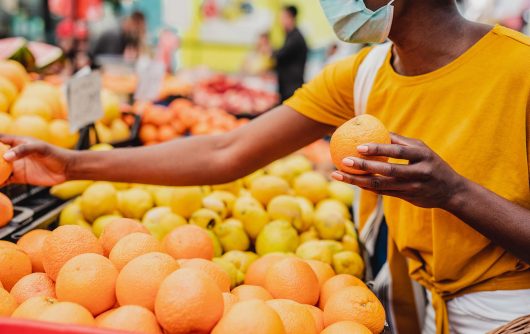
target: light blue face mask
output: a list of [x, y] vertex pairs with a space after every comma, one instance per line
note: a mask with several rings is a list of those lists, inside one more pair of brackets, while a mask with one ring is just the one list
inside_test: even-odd
[[321, 5], [327, 18], [339, 39], [345, 42], [352, 43], [383, 43], [388, 37], [392, 23], [394, 8], [392, 4], [394, 0], [390, 1], [387, 5], [375, 11], [368, 9], [363, 0], [320, 0]]

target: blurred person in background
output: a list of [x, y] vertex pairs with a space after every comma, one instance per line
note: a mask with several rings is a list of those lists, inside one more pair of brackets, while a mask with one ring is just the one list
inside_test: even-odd
[[245, 73], [252, 75], [262, 75], [266, 73], [273, 68], [273, 62], [270, 51], [271, 50], [270, 37], [268, 32], [260, 34], [255, 48], [248, 54], [243, 64], [242, 71]]
[[117, 55], [122, 56], [127, 60], [134, 60], [138, 57], [142, 49], [146, 32], [146, 20], [144, 14], [138, 11], [134, 11], [130, 16], [124, 18], [119, 29], [110, 29], [102, 33], [98, 38], [92, 52], [92, 58], [97, 64], [97, 57], [104, 55]]
[[279, 93], [282, 101], [286, 100], [292, 96], [296, 90], [302, 86], [304, 82], [304, 75], [308, 52], [308, 48], [305, 40], [301, 32], [297, 27], [297, 21], [298, 11], [296, 7], [291, 6], [284, 7], [280, 16], [280, 22], [286, 34], [284, 45], [280, 49], [273, 52], [272, 56], [276, 63], [275, 68], [278, 77]]

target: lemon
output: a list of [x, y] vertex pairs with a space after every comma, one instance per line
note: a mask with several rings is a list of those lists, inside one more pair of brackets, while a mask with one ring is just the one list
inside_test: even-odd
[[244, 229], [243, 224], [239, 221], [235, 219], [228, 219], [221, 223], [216, 225], [213, 230], [216, 236], [218, 237], [223, 249], [223, 251], [227, 252], [236, 250], [243, 251], [247, 250], [250, 245], [250, 241]]
[[243, 283], [245, 276], [243, 272], [237, 269], [235, 265], [229, 261], [225, 259], [217, 257], [215, 257], [212, 261], [217, 264], [229, 275], [231, 282], [231, 287], [232, 289]]
[[299, 237], [295, 228], [288, 222], [280, 220], [276, 220], [266, 225], [259, 234], [256, 241], [256, 251], [258, 255], [262, 256], [268, 253], [277, 252], [294, 252], [297, 248], [299, 244]]
[[214, 256], [216, 257], [220, 257], [223, 253], [223, 249], [218, 237], [210, 230], [207, 230], [208, 235], [209, 235], [213, 242], [214, 246]]
[[92, 230], [95, 235], [99, 238], [105, 227], [111, 222], [117, 218], [121, 218], [123, 216], [115, 214], [111, 214], [113, 215], [108, 215], [102, 216], [98, 218], [93, 222], [92, 226]]
[[327, 245], [323, 243], [319, 240], [313, 240], [304, 243], [299, 246], [296, 250], [296, 255], [301, 258], [310, 260], [318, 260], [330, 264], [332, 263], [333, 252]]
[[297, 196], [296, 199], [297, 200], [302, 212], [302, 227], [298, 230], [302, 232], [306, 231], [313, 225], [314, 215], [314, 207], [312, 202], [306, 198], [304, 197]]
[[121, 118], [117, 118], [112, 121], [110, 128], [112, 140], [114, 142], [118, 142], [127, 140], [130, 138], [131, 134], [130, 130], [128, 126]]
[[231, 193], [237, 196], [239, 193], [242, 187], [242, 181], [240, 180], [236, 180], [236, 181], [225, 184], [211, 186], [212, 191], [226, 191]]
[[73, 202], [67, 204], [61, 212], [59, 216], [59, 226], [68, 225], [76, 225], [90, 229], [91, 229], [90, 224], [86, 221], [84, 217], [79, 203]]
[[328, 183], [325, 177], [321, 174], [317, 172], [311, 171], [310, 172], [306, 172], [296, 178], [294, 182], [294, 190], [297, 196], [301, 196], [307, 198], [315, 204], [324, 199], [328, 197]]
[[262, 206], [257, 200], [252, 197], [241, 197], [236, 200], [234, 205], [233, 214], [233, 218], [237, 219], [242, 222], [245, 230], [250, 238], [255, 239], [263, 228], [269, 221], [269, 218], [267, 213]]
[[77, 181], [69, 181], [53, 186], [50, 190], [50, 194], [63, 200], [67, 200], [73, 198], [82, 194], [88, 187], [94, 183], [93, 181], [85, 181], [79, 180]]
[[298, 201], [294, 196], [281, 195], [272, 199], [267, 206], [267, 210], [272, 221], [273, 220], [282, 220], [287, 221], [293, 225], [298, 231], [302, 231], [305, 226], [302, 217], [302, 211]]
[[146, 227], [153, 236], [159, 240], [161, 240], [170, 232], [177, 227], [187, 224], [187, 221], [182, 217], [173, 213], [169, 207], [157, 207], [151, 209], [147, 211], [142, 220], [142, 224]]
[[347, 274], [355, 276], [362, 279], [364, 275], [364, 271], [365, 267], [364, 262], [360, 255], [354, 252], [350, 251], [343, 251], [337, 253], [333, 255], [332, 264], [333, 268], [337, 274]]
[[314, 227], [311, 227], [311, 228], [304, 232], [300, 234], [300, 242], [301, 244], [312, 240], [319, 240], [318, 233]]
[[253, 181], [250, 189], [252, 196], [264, 205], [266, 205], [276, 196], [289, 194], [290, 190], [289, 184], [283, 179], [279, 177], [270, 175], [266, 175], [257, 178]]
[[118, 209], [125, 217], [134, 219], [141, 220], [145, 213], [152, 208], [154, 204], [151, 194], [147, 191], [142, 189], [136, 188], [132, 188], [127, 190], [121, 191], [118, 194]]
[[246, 176], [242, 179], [243, 183], [243, 184], [246, 188], [250, 188], [253, 181], [257, 178], [261, 176], [265, 175], [265, 171], [262, 169], [260, 169]]
[[260, 257], [256, 254], [249, 251], [243, 251], [233, 250], [225, 253], [222, 257], [222, 259], [226, 260], [234, 264], [237, 269], [244, 273], [246, 273], [250, 265]]
[[196, 225], [205, 229], [214, 229], [217, 225], [221, 223], [221, 219], [217, 213], [209, 209], [202, 208], [194, 212], [190, 218], [189, 223]]
[[343, 203], [337, 200], [333, 199], [324, 199], [318, 203], [316, 207], [316, 211], [332, 211], [341, 213], [341, 214], [345, 219], [349, 219], [350, 217], [350, 212], [348, 207]]
[[221, 200], [225, 206], [227, 210], [227, 215], [231, 215], [235, 202], [237, 198], [235, 195], [230, 192], [226, 191], [217, 190], [212, 192], [207, 196], [210, 197], [215, 198]]
[[87, 221], [92, 222], [97, 218], [104, 215], [112, 214], [117, 209], [117, 193], [114, 187], [108, 182], [95, 182], [85, 190], [81, 197], [81, 208], [83, 215]]
[[226, 218], [228, 214], [228, 210], [224, 202], [220, 199], [215, 196], [212, 196], [211, 194], [203, 198], [202, 203], [203, 207], [211, 210], [218, 214], [222, 219]]
[[173, 212], [186, 218], [190, 218], [193, 213], [198, 210], [202, 207], [202, 203], [203, 193], [200, 187], [177, 187], [173, 189], [171, 197], [170, 206]]
[[346, 206], [351, 207], [354, 199], [354, 190], [352, 186], [335, 180], [329, 183], [328, 187], [328, 191], [331, 198], [339, 201], [346, 205]]
[[79, 133], [70, 131], [69, 123], [65, 120], [57, 119], [50, 122], [49, 126], [50, 134], [50, 143], [61, 147], [71, 149], [75, 147], [78, 142], [79, 138]]

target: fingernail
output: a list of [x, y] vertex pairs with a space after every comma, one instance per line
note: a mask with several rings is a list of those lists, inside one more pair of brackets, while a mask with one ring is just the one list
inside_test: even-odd
[[349, 167], [353, 167], [355, 165], [355, 161], [353, 159], [349, 158], [346, 158], [342, 160], [343, 165]]
[[11, 151], [7, 151], [3, 156], [4, 159], [8, 161], [9, 161], [13, 160], [16, 156], [15, 152], [14, 152], [10, 150]]
[[333, 172], [331, 176], [333, 176], [331, 177], [338, 181], [343, 181], [344, 179], [343, 175], [337, 172]]
[[360, 153], [364, 153], [368, 152], [368, 148], [369, 150], [368, 146], [364, 145], [359, 146], [357, 147], [357, 151]]

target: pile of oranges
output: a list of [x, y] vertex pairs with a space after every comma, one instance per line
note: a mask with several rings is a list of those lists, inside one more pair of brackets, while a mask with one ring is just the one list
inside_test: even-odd
[[0, 316], [105, 328], [143, 333], [210, 333], [219, 334], [250, 333], [294, 333], [314, 334], [382, 333], [385, 322], [385, 311], [373, 293], [358, 279], [350, 275], [336, 275], [329, 264], [313, 260], [305, 260], [283, 253], [268, 254], [252, 263], [248, 269], [244, 284], [232, 289], [229, 275], [221, 266], [212, 261], [214, 255], [213, 242], [205, 229], [192, 225], [185, 225], [174, 228], [161, 242], [154, 238], [142, 224], [132, 219], [116, 218], [106, 226], [98, 240], [88, 229], [73, 225], [60, 226], [53, 231], [35, 230], [23, 236], [16, 244], [0, 240]]
[[139, 135], [142, 142], [146, 145], [151, 145], [167, 141], [187, 134], [196, 135], [217, 134], [226, 132], [236, 128], [248, 122], [248, 120], [239, 120], [234, 116], [221, 109], [215, 108], [206, 108], [195, 105], [190, 101], [186, 99], [176, 99], [167, 107], [157, 105], [137, 103], [135, 110], [142, 115], [142, 124]]

